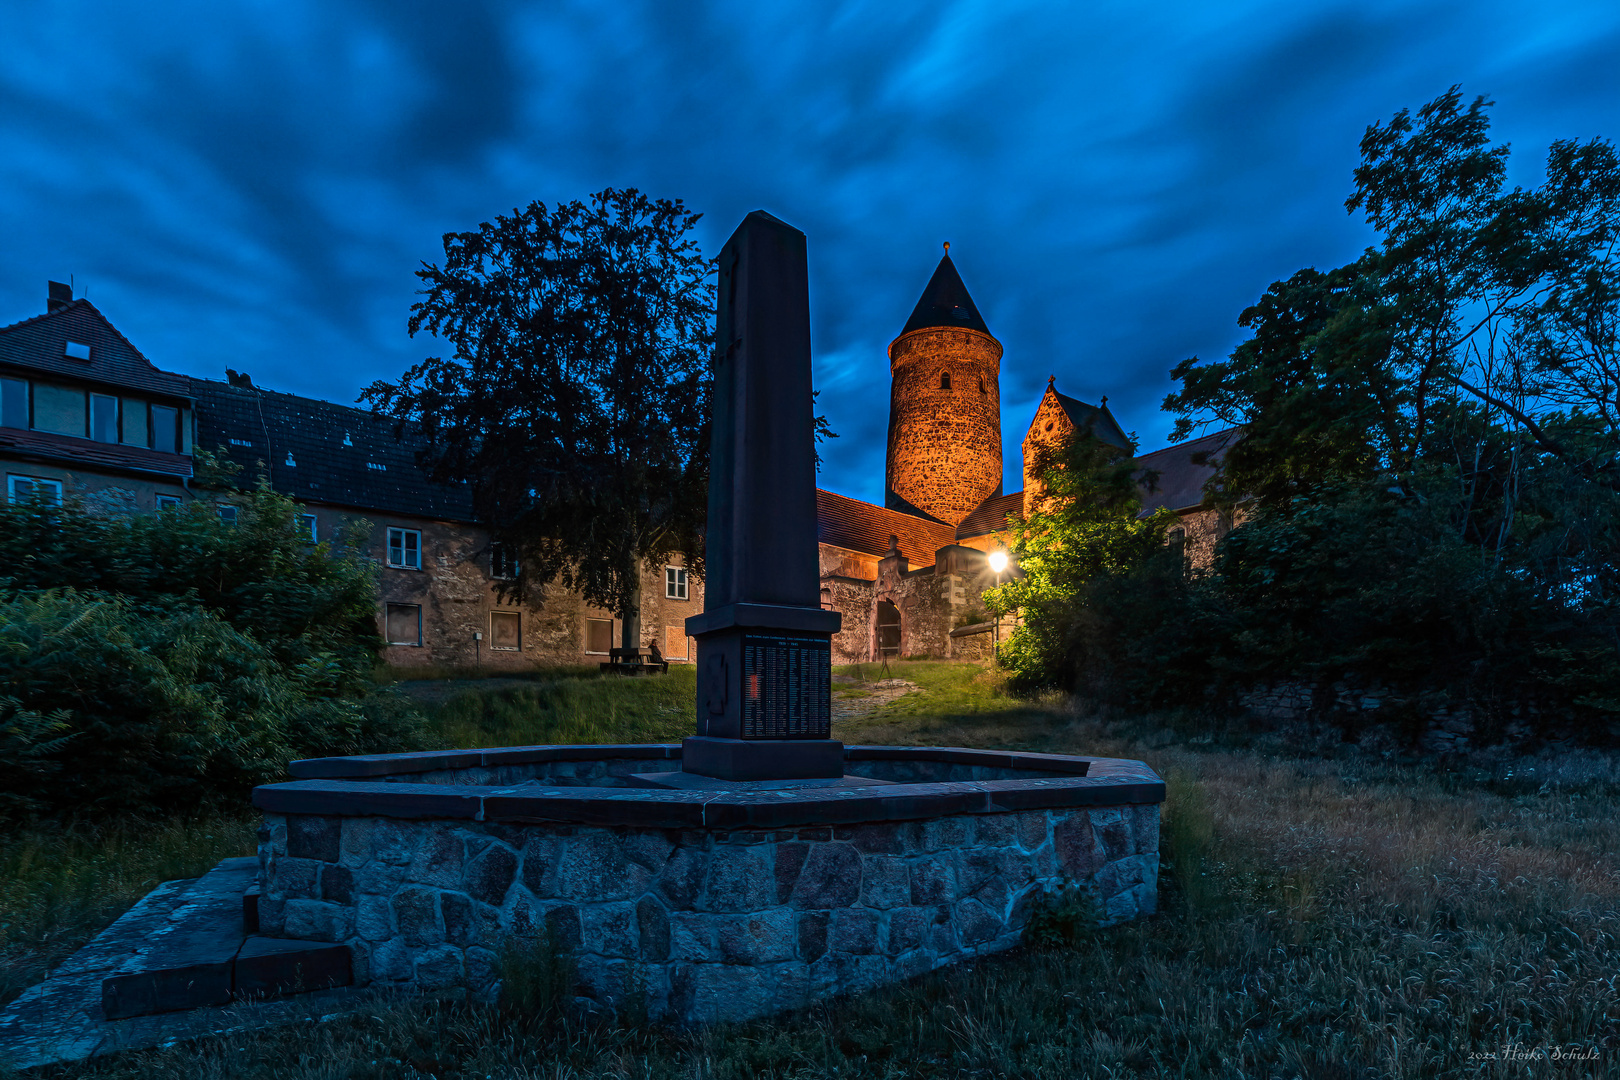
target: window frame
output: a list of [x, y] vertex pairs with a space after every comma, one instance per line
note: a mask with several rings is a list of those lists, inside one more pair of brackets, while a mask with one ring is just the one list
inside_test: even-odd
[[29, 501], [31, 493], [18, 498], [17, 485], [20, 480], [26, 484], [45, 486], [53, 491], [54, 499], [49, 505], [62, 506], [64, 494], [64, 481], [49, 478], [15, 474], [7, 474], [7, 504], [15, 505]]
[[162, 493], [155, 493], [155, 510], [160, 512], [166, 509], [181, 507], [182, 501], [181, 497]]
[[239, 517], [239, 508], [233, 504], [216, 504], [216, 514], [223, 523], [230, 525], [238, 524]]
[[[385, 557], [386, 565], [390, 568], [420, 571], [422, 567], [422, 535], [420, 529], [409, 529], [402, 527], [388, 527], [386, 536], [387, 548]], [[410, 546], [406, 542], [406, 537], [415, 537], [414, 552], [415, 564], [405, 561], [411, 553]], [[401, 561], [395, 562], [396, 534], [400, 539], [398, 546]]]
[[517, 580], [521, 572], [520, 560], [510, 553], [506, 545], [493, 541], [490, 546], [490, 579], [500, 581], [508, 581]]
[[[498, 609], [490, 611], [489, 626], [489, 647], [491, 651], [522, 652], [522, 616], [521, 611], [504, 609]], [[517, 621], [516, 645], [496, 645], [495, 621], [498, 616], [509, 616]]]
[[316, 515], [312, 513], [303, 513], [298, 515], [300, 523], [308, 526], [308, 534], [305, 538], [308, 543], [318, 543], [318, 520]]
[[686, 568], [682, 566], [667, 565], [665, 569], [665, 598], [686, 601], [690, 600], [690, 585], [688, 572]]
[[[0, 425], [17, 430], [32, 430], [32, 385], [31, 380], [8, 375], [0, 378]], [[19, 384], [21, 401], [20, 418], [23, 422], [19, 425], [5, 424], [5, 406], [13, 400], [10, 394], [7, 390], [4, 384]]]
[[[93, 441], [116, 445], [121, 442], [121, 421], [120, 400], [117, 395], [107, 394], [93, 390], [89, 392], [87, 418], [87, 436]], [[98, 429], [98, 402], [110, 402], [111, 412], [110, 438], [101, 438]]]
[[[154, 403], [148, 403], [148, 447], [159, 452], [180, 454], [183, 450], [184, 442], [180, 428], [182, 416], [182, 411], [179, 407]], [[173, 449], [167, 449], [159, 444], [159, 410], [173, 413]]]
[[[391, 647], [423, 647], [422, 605], [396, 602], [385, 602], [383, 606], [383, 634], [386, 644]], [[391, 610], [396, 609], [414, 609], [416, 618], [415, 641], [394, 641], [390, 632]]]

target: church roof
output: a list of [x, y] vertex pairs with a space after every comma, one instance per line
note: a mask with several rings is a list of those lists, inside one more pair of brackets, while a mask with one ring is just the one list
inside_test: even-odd
[[900, 551], [913, 566], [934, 564], [938, 549], [955, 543], [954, 529], [931, 520], [817, 489], [817, 542], [880, 557], [888, 551], [890, 535], [897, 537]]
[[[1199, 506], [1204, 500], [1203, 488], [1228, 448], [1241, 436], [1240, 430], [1233, 428], [1139, 456], [1135, 461], [1142, 471], [1152, 470], [1158, 473], [1153, 490], [1143, 490], [1143, 513], [1149, 513], [1164, 506], [1178, 512]], [[1191, 459], [1196, 455], [1207, 455], [1211, 463], [1195, 464]]]
[[1101, 441], [1126, 450], [1130, 449], [1129, 440], [1123, 430], [1107, 408], [1105, 400], [1101, 406], [1094, 406], [1056, 391], [1054, 387], [1049, 389], [1077, 431], [1090, 430], [1093, 436]]
[[940, 261], [903, 329], [902, 335], [918, 329], [941, 327], [967, 328], [986, 334], [990, 333], [947, 252]]

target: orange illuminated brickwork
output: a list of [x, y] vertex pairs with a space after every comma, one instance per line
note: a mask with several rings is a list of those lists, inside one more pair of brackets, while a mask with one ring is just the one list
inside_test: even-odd
[[955, 527], [990, 497], [1000, 493], [1002, 474], [999, 386], [1000, 343], [989, 334], [970, 329], [929, 327], [902, 334], [890, 347], [892, 382], [887, 471], [887, 490], [912, 507], [948, 525]]

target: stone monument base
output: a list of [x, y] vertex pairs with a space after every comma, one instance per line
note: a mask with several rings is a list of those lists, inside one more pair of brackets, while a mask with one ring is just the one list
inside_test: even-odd
[[829, 739], [749, 740], [706, 736], [691, 736], [682, 741], [682, 771], [712, 778], [737, 781], [835, 779], [844, 776], [844, 747], [841, 741]]

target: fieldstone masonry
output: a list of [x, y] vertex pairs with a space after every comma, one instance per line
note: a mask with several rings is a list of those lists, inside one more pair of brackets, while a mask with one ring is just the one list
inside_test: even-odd
[[[543, 930], [576, 960], [580, 996], [605, 1009], [622, 1009], [635, 994], [650, 1016], [691, 1023], [747, 1019], [891, 982], [1013, 945], [1042, 894], [1073, 884], [1092, 893], [1107, 924], [1155, 910], [1161, 783], [1140, 763], [930, 749], [911, 762], [884, 747], [879, 758], [851, 762], [851, 771], [895, 777], [887, 786], [835, 792], [776, 791], [747, 797], [596, 786], [616, 782], [606, 766], [567, 761], [573, 777], [547, 776], [547, 764], [526, 766], [535, 778], [514, 787], [440, 787], [468, 801], [447, 817], [410, 809], [431, 773], [446, 781], [453, 769], [418, 770], [432, 755], [418, 755], [403, 783], [302, 782], [261, 788], [255, 801], [269, 810], [261, 833], [261, 933], [348, 944], [356, 983], [429, 991], [463, 988], [484, 998], [497, 994], [503, 943]], [[842, 820], [777, 827], [669, 827], [670, 815], [695, 805], [703, 818], [723, 818], [719, 806], [741, 806], [759, 822], [785, 815], [768, 799], [797, 808], [784, 816], [846, 818], [886, 813], [911, 820]], [[1076, 801], [1092, 804], [923, 815], [954, 800], [957, 806]], [[1103, 776], [1075, 777], [1064, 761], [1089, 765]], [[320, 811], [326, 812], [275, 812], [299, 802]], [[1101, 806], [1112, 788], [1127, 802]], [[344, 800], [361, 812], [332, 812]], [[468, 770], [492, 780], [484, 765]]]

